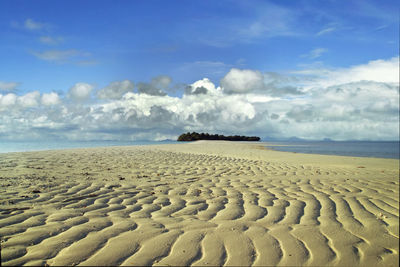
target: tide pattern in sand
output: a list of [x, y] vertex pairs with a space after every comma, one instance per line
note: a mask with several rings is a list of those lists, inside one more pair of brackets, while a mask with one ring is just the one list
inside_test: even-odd
[[385, 266], [398, 265], [399, 235], [399, 183], [395, 172], [382, 172], [372, 177], [369, 168], [327, 168], [245, 159], [234, 157], [172, 152], [137, 147], [132, 148], [83, 149], [48, 152], [9, 153], [0, 156], [0, 215], [1, 265], [140, 265], [219, 266], [224, 265], [247, 266], [352, 265]]

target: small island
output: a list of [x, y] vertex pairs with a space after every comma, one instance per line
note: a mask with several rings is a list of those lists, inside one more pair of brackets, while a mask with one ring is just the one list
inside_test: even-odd
[[231, 136], [227, 136], [215, 134], [202, 133], [192, 132], [193, 133], [188, 132], [188, 133], [181, 134], [178, 138], [177, 141], [187, 141], [208, 140], [217, 140], [238, 141], [260, 141], [260, 137], [254, 136], [241, 136], [237, 135]]

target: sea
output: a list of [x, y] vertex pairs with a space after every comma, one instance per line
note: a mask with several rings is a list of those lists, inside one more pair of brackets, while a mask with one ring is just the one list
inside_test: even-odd
[[98, 141], [0, 141], [0, 153], [17, 152], [39, 151], [48, 150], [58, 150], [63, 149], [82, 148], [102, 147], [119, 146], [126, 146], [145, 145], [168, 144], [175, 144], [179, 142], [170, 140], [162, 141], [106, 141], [102, 140]]
[[399, 159], [399, 148], [400, 144], [399, 141], [294, 141], [290, 142], [266, 142], [268, 148], [279, 151], [301, 153], [312, 154], [335, 155], [341, 156], [364, 157], [386, 158]]
[[[302, 141], [270, 142], [268, 141], [263, 143], [271, 149], [280, 151], [313, 154], [336, 155], [342, 156], [365, 157], [390, 158], [395, 159], [399, 159], [399, 141]], [[0, 141], [0, 153], [34, 151], [79, 148], [102, 147], [117, 146], [153, 145], [160, 144], [178, 144], [183, 142], [172, 141], [174, 140], [158, 141], [72, 141]]]

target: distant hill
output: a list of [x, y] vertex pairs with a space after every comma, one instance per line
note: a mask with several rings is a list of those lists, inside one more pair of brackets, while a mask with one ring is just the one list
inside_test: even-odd
[[188, 133], [181, 134], [178, 138], [177, 141], [187, 141], [208, 140], [217, 140], [238, 141], [260, 141], [260, 137], [254, 136], [237, 136], [239, 135], [231, 136], [227, 136], [215, 134], [202, 133], [192, 132], [193, 133], [188, 132]]

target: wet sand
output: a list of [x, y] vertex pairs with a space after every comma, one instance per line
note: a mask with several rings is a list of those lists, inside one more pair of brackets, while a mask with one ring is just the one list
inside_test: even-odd
[[258, 143], [211, 141], [200, 141], [195, 143], [169, 145], [96, 148], [0, 154], [0, 228], [2, 265], [188, 265], [215, 266], [220, 265], [305, 266], [399, 266], [399, 160], [298, 154], [267, 150]]

